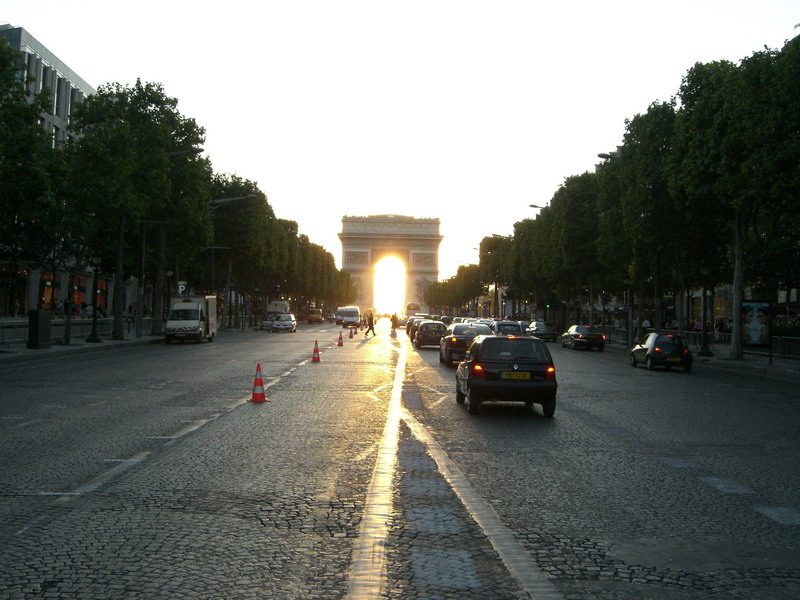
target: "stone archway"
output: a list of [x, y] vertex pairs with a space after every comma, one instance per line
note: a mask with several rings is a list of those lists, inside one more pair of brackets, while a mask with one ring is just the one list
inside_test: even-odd
[[403, 305], [417, 301], [425, 311], [424, 292], [430, 283], [438, 280], [438, 256], [439, 246], [443, 238], [439, 232], [439, 218], [417, 218], [399, 215], [376, 215], [363, 217], [342, 217], [342, 232], [338, 234], [342, 244], [342, 270], [349, 273], [358, 291], [356, 303], [363, 311], [374, 308], [374, 292], [373, 279], [375, 264], [386, 256], [397, 256], [406, 266], [406, 297]]

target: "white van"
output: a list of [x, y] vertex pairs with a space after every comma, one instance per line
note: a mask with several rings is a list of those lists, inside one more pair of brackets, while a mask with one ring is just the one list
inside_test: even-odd
[[347, 306], [343, 307], [339, 307], [336, 312], [336, 317], [337, 323], [341, 323], [343, 327], [356, 327], [360, 324], [361, 318], [360, 311], [357, 306]]

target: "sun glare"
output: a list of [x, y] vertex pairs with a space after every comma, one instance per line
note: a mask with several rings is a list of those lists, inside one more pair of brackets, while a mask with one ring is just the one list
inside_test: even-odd
[[374, 284], [374, 300], [375, 308], [378, 313], [403, 314], [404, 310], [406, 270], [404, 264], [399, 258], [392, 256], [386, 256], [375, 265]]

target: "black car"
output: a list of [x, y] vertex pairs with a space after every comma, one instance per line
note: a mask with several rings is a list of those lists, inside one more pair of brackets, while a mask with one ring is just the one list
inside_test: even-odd
[[553, 325], [548, 322], [542, 321], [535, 321], [530, 323], [530, 324], [526, 330], [526, 334], [532, 336], [537, 337], [546, 341], [550, 341], [555, 342], [558, 337], [557, 331]]
[[475, 414], [481, 403], [490, 400], [524, 402], [528, 406], [540, 404], [546, 417], [552, 417], [555, 413], [557, 386], [555, 367], [547, 345], [539, 338], [489, 335], [476, 337], [470, 345], [464, 359], [456, 369], [456, 399], [459, 404], [466, 401], [469, 414]]
[[454, 361], [459, 361], [466, 352], [467, 348], [473, 339], [479, 335], [491, 335], [492, 331], [487, 325], [475, 323], [453, 323], [446, 331], [439, 342], [439, 361], [446, 364], [447, 367], [452, 367]]
[[428, 320], [431, 318], [427, 315], [415, 315], [413, 316], [409, 316], [406, 325], [406, 332], [413, 341], [413, 335], [412, 328], [414, 324], [418, 325], [422, 320]]
[[596, 348], [600, 351], [604, 350], [606, 340], [606, 336], [595, 326], [589, 325], [572, 325], [561, 337], [561, 343], [562, 347], [570, 346], [573, 350], [582, 347], [587, 349]]
[[644, 336], [632, 349], [630, 353], [630, 363], [634, 368], [640, 363], [644, 363], [650, 371], [657, 366], [662, 366], [668, 369], [672, 367], [682, 367], [687, 374], [692, 369], [693, 355], [680, 335], [674, 334], [665, 334], [651, 333]]
[[446, 325], [440, 321], [430, 320], [423, 320], [417, 328], [412, 341], [416, 348], [420, 349], [424, 346], [438, 345], [440, 340], [446, 329]]

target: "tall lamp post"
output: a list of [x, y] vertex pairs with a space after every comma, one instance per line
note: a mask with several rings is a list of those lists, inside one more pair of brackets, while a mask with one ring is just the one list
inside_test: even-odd
[[627, 342], [628, 348], [632, 348], [632, 305], [631, 298], [630, 287], [632, 283], [632, 279], [626, 276], [623, 280], [624, 285], [626, 286], [627, 302], [627, 316], [626, 320], [627, 322], [626, 326], [627, 332]]
[[700, 269], [703, 280], [702, 303], [701, 317], [702, 321], [701, 336], [701, 348], [697, 356], [705, 356], [703, 357], [714, 356], [708, 345], [706, 320], [707, 322], [707, 280], [710, 273], [710, 268], [704, 265]]
[[98, 278], [100, 270], [99, 267], [99, 258], [92, 259], [93, 275], [92, 301], [91, 301], [93, 310], [92, 311], [92, 331], [85, 341], [88, 343], [101, 343], [102, 341], [98, 333], [97, 324], [98, 315], [97, 296], [99, 283]]
[[[231, 327], [230, 322], [226, 322], [230, 319], [229, 307], [230, 301], [229, 297], [230, 291], [230, 284], [232, 268], [232, 257], [229, 256], [228, 265], [228, 270], [226, 280], [226, 287], [221, 324], [222, 327]], [[214, 211], [224, 204], [233, 201], [256, 198], [259, 196], [253, 194], [243, 195], [245, 196], [213, 199], [209, 201], [210, 208]], [[213, 291], [216, 297], [215, 266], [215, 249], [222, 249], [230, 250], [230, 247], [215, 246], [215, 227], [212, 222], [212, 245], [210, 248], [212, 252], [212, 263], [211, 267]]]

